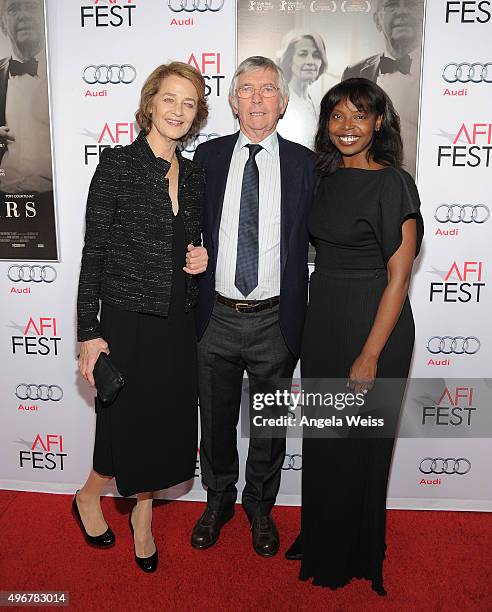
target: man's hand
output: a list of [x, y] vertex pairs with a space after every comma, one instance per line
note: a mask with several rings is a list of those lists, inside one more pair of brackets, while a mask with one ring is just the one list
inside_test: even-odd
[[10, 133], [10, 128], [6, 126], [0, 126], [0, 149], [3, 149], [7, 147], [9, 141], [15, 141], [15, 137], [14, 135]]
[[182, 268], [186, 273], [194, 275], [201, 274], [206, 270], [208, 262], [208, 255], [207, 250], [202, 246], [198, 246], [196, 247], [190, 243], [187, 248], [186, 261], [186, 266]]

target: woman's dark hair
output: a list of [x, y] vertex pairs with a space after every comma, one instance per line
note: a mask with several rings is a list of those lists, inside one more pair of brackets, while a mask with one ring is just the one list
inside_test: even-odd
[[379, 131], [375, 131], [373, 141], [367, 153], [368, 158], [382, 165], [399, 167], [402, 163], [402, 142], [400, 132], [400, 120], [388, 95], [376, 84], [364, 78], [353, 78], [343, 81], [330, 89], [324, 96], [321, 102], [319, 122], [315, 140], [315, 150], [318, 156], [317, 168], [321, 175], [332, 174], [337, 168], [343, 165], [342, 156], [330, 139], [328, 131], [328, 123], [332, 112], [336, 105], [345, 100], [349, 100], [359, 110], [368, 113], [374, 113], [377, 117], [382, 116], [382, 122]]

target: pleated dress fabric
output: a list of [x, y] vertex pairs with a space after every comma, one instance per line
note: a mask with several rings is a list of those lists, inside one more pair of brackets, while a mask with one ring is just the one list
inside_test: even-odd
[[[373, 324], [381, 297], [387, 284], [387, 262], [402, 243], [402, 222], [412, 217], [417, 219], [417, 253], [423, 236], [423, 225], [419, 210], [419, 198], [413, 179], [403, 170], [389, 167], [378, 171], [344, 168], [322, 179], [308, 222], [309, 231], [316, 248], [315, 270], [311, 276], [309, 302], [301, 356], [301, 378], [348, 378], [351, 366], [361, 351]], [[382, 569], [385, 552], [386, 495], [394, 438], [310, 438], [305, 436], [303, 442], [302, 507], [301, 521], [302, 557], [300, 576], [302, 580], [312, 579], [313, 584], [335, 588], [343, 586], [355, 578], [368, 578], [377, 592], [384, 594]], [[414, 321], [408, 297], [398, 321], [379, 358], [377, 377], [405, 379], [408, 375], [414, 342]], [[396, 394], [389, 399], [396, 414], [400, 411], [402, 395]]]
[[144, 492], [165, 489], [194, 477], [197, 453], [197, 411], [198, 399], [197, 384], [196, 341], [193, 311], [185, 313], [185, 272], [181, 269], [185, 265], [186, 239], [181, 213], [173, 217], [173, 278], [169, 313], [167, 317], [124, 310], [102, 302], [101, 325], [102, 335], [109, 345], [111, 359], [124, 376], [125, 384], [114, 402], [104, 406], [96, 397], [96, 432], [92, 467], [100, 474], [114, 476], [119, 494], [126, 496]]

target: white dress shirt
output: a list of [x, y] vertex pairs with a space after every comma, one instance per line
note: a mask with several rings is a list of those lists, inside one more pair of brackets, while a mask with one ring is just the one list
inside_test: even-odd
[[[418, 118], [419, 106], [420, 71], [421, 54], [419, 48], [409, 54], [412, 61], [410, 73], [406, 75], [399, 72], [380, 74], [377, 79], [377, 84], [387, 93], [400, 117], [404, 156], [404, 164], [414, 176], [417, 150]], [[385, 54], [389, 57], [392, 55]]]
[[236, 300], [262, 300], [280, 295], [280, 248], [281, 226], [281, 188], [279, 146], [276, 131], [259, 143], [263, 148], [255, 157], [259, 174], [259, 221], [258, 236], [259, 244], [258, 285], [248, 296], [244, 297], [235, 285], [235, 278], [241, 192], [244, 167], [249, 157], [249, 149], [245, 146], [251, 142], [241, 131], [232, 155], [226, 186], [219, 230], [218, 256], [216, 271], [216, 291], [226, 297]]
[[10, 129], [9, 133], [15, 137], [15, 141], [8, 141], [8, 147], [0, 163], [5, 175], [0, 178], [0, 190], [7, 193], [52, 191], [52, 174], [47, 75], [45, 54], [41, 53], [36, 58], [38, 62], [38, 75], [34, 77], [28, 74], [8, 78], [6, 105], [6, 124]]

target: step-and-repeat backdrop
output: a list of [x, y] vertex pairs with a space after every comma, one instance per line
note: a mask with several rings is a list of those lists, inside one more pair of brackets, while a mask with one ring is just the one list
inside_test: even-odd
[[[424, 9], [423, 0], [237, 0], [74, 0], [70, 2], [8, 0], [0, 4], [0, 272], [1, 311], [0, 342], [1, 375], [0, 488], [70, 493], [83, 483], [91, 466], [94, 427], [93, 390], [77, 375], [75, 311], [87, 189], [102, 150], [131, 143], [138, 133], [133, 119], [144, 79], [159, 64], [177, 59], [194, 65], [205, 76], [211, 113], [206, 129], [185, 149], [190, 157], [199, 142], [235, 131], [236, 125], [228, 105], [227, 90], [237, 62], [254, 53], [274, 57], [288, 72], [293, 101], [280, 132], [308, 145], [320, 97], [331, 85], [348, 76], [367, 76], [390, 90], [402, 117], [407, 167], [417, 178], [426, 226], [425, 246], [415, 266], [411, 298], [417, 325], [412, 377], [433, 380], [433, 397], [405, 403], [403, 418], [413, 420], [420, 435], [398, 439], [393, 462], [387, 507], [398, 508], [492, 510], [492, 483], [488, 469], [492, 461], [492, 445], [480, 428], [480, 413], [491, 409], [480, 400], [481, 391], [489, 392], [492, 330], [486, 313], [490, 311], [489, 283], [491, 204], [487, 182], [492, 164], [492, 119], [490, 115], [492, 2], [431, 0]], [[302, 467], [301, 440], [289, 437], [278, 503], [299, 504]], [[415, 38], [408, 53], [412, 61], [399, 74], [379, 68], [382, 57], [394, 58], [399, 37]], [[160, 494], [164, 497], [203, 500], [198, 457], [195, 480]], [[14, 79], [23, 43], [33, 45], [37, 61], [27, 68], [33, 79]], [[294, 56], [311, 53], [314, 58], [310, 81], [303, 84]], [[155, 380], [155, 401], [165, 405], [165, 382]], [[238, 433], [241, 461], [244, 466], [248, 441]], [[337, 465], [326, 465], [326, 477], [336, 477]], [[304, 127], [299, 133], [295, 112], [303, 112]]]

